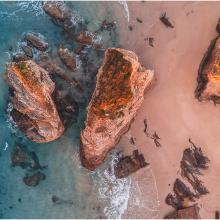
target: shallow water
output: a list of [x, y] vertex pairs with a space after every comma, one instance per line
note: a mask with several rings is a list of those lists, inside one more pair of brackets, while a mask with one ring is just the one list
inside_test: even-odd
[[[85, 111], [82, 106], [81, 112], [76, 123], [69, 128], [62, 138], [54, 142], [45, 144], [36, 144], [26, 139], [13, 124], [8, 115], [7, 100], [8, 88], [1, 76], [0, 81], [0, 127], [1, 131], [0, 138], [0, 165], [1, 169], [0, 178], [0, 218], [99, 218], [103, 217], [112, 218], [120, 218], [127, 207], [132, 183], [131, 179], [116, 180], [113, 174], [109, 173], [106, 169], [112, 164], [116, 154], [112, 152], [105, 164], [95, 172], [89, 172], [81, 167], [78, 153], [79, 143], [79, 133], [83, 123]], [[10, 57], [13, 52], [17, 50], [19, 44], [24, 34], [29, 31], [42, 33], [49, 44], [51, 54], [60, 45], [71, 44], [62, 31], [60, 27], [56, 26], [45, 13], [41, 10], [41, 2], [35, 2], [0, 2], [0, 26], [1, 30], [0, 39], [0, 72], [2, 77], [3, 75], [6, 63], [10, 61]], [[88, 27], [89, 31], [95, 31], [105, 18], [110, 21], [115, 20], [126, 25], [129, 18], [125, 5], [117, 2], [68, 2], [67, 5], [77, 17], [87, 20], [89, 22]], [[20, 142], [27, 146], [29, 150], [35, 151], [42, 165], [49, 165], [43, 171], [46, 175], [46, 180], [42, 181], [37, 187], [29, 187], [24, 184], [22, 179], [27, 171], [19, 167], [11, 167], [10, 156], [16, 142]], [[105, 47], [114, 46], [118, 46], [121, 31], [117, 30], [115, 36], [103, 35], [101, 39]], [[51, 199], [53, 195], [61, 198], [62, 204], [53, 204]], [[75, 76], [86, 78], [80, 66]], [[96, 57], [92, 60], [97, 67], [102, 57]], [[92, 82], [94, 87], [94, 78], [87, 78]], [[78, 96], [78, 100], [82, 101], [84, 97]], [[135, 189], [135, 184], [133, 184], [133, 192]], [[131, 195], [135, 198], [135, 192]], [[131, 207], [134, 203], [130, 202]], [[54, 59], [58, 58], [54, 55]]]

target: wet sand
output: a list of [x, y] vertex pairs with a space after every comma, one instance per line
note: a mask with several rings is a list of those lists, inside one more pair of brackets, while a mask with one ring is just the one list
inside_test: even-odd
[[[137, 53], [143, 66], [154, 69], [157, 79], [155, 86], [146, 93], [144, 102], [135, 119], [129, 132], [136, 140], [137, 145], [141, 152], [143, 152], [154, 174], [158, 190], [159, 208], [159, 212], [156, 213], [155, 217], [162, 218], [173, 209], [164, 202], [166, 195], [172, 191], [172, 187], [180, 169], [180, 162], [184, 149], [190, 146], [188, 140], [190, 137], [196, 145], [201, 147], [203, 151], [211, 160], [210, 167], [204, 174], [203, 180], [210, 193], [202, 197], [197, 201], [200, 208], [200, 214], [202, 218], [214, 218], [215, 211], [220, 209], [220, 186], [219, 188], [220, 177], [219, 173], [220, 167], [220, 106], [215, 106], [210, 102], [199, 103], [194, 97], [194, 91], [197, 84], [196, 80], [198, 67], [203, 56], [211, 41], [217, 34], [215, 29], [220, 13], [220, 2], [128, 2], [130, 16], [130, 20], [129, 24], [133, 26], [133, 31], [126, 31], [120, 36], [122, 40], [121, 43], [124, 48], [132, 50]], [[144, 125], [143, 121], [146, 117], [150, 133], [156, 131], [159, 136], [162, 147], [156, 147], [152, 140], [143, 133]], [[174, 25], [174, 28], [167, 28], [160, 22], [159, 18], [162, 12], [166, 12], [171, 21]], [[138, 172], [131, 177], [134, 179], [140, 178], [144, 179], [148, 172], [149, 168], [145, 168], [140, 175]], [[128, 135], [124, 135], [119, 145], [126, 148], [129, 145], [128, 140]], [[154, 37], [154, 47], [149, 46], [143, 39], [147, 37]], [[136, 22], [137, 17], [141, 19], [143, 23]], [[144, 211], [140, 216], [145, 217]]]

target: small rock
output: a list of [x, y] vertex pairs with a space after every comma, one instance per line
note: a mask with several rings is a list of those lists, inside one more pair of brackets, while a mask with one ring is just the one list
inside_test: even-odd
[[142, 23], [144, 22], [139, 18], [136, 18], [137, 22]]
[[71, 70], [75, 70], [76, 68], [76, 58], [74, 54], [70, 52], [67, 48], [61, 48], [58, 50], [58, 54], [62, 62], [65, 64], [67, 68]]
[[36, 34], [32, 33], [27, 33], [25, 37], [25, 40], [32, 46], [41, 51], [46, 51], [48, 48], [48, 43], [47, 43], [40, 37]]
[[219, 35], [220, 33], [220, 19], [219, 17], [218, 22], [216, 27], [216, 31], [218, 32]]
[[34, 174], [33, 175], [24, 177], [23, 179], [24, 183], [28, 186], [36, 186], [40, 183], [39, 182], [46, 179], [46, 175], [41, 172], [38, 172]]
[[128, 27], [131, 32], [133, 30], [133, 26], [129, 25]]
[[168, 20], [170, 19], [166, 16], [166, 12], [164, 12], [160, 17], [161, 22], [167, 27], [172, 28], [174, 28], [173, 24]]

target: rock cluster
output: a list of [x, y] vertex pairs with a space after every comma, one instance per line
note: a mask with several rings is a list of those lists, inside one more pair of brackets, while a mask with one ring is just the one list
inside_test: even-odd
[[[204, 170], [208, 169], [209, 165], [209, 160], [203, 153], [201, 149], [202, 148], [198, 148], [189, 138], [189, 142], [191, 143], [191, 147], [188, 148], [184, 150], [182, 159], [180, 165], [181, 163], [181, 175], [184, 181], [178, 178], [175, 181], [173, 188], [173, 194], [171, 193], [168, 194], [165, 200], [167, 204], [172, 206], [177, 210], [184, 207], [185, 201], [188, 201], [195, 202], [195, 200], [208, 193], [209, 193], [207, 189], [199, 178], [200, 175], [202, 175], [202, 170]], [[189, 186], [187, 186], [187, 181], [189, 184]]]
[[6, 74], [6, 79], [10, 87], [11, 94], [10, 96], [10, 100], [13, 106], [13, 110], [11, 113], [14, 120], [20, 129], [32, 140], [39, 143], [52, 141], [58, 138], [62, 135], [64, 131], [64, 127], [62, 122], [60, 118], [53, 100], [51, 96], [55, 88], [55, 84], [50, 78], [48, 72], [42, 68], [33, 61], [29, 60], [30, 61], [23, 61], [16, 63], [12, 63], [7, 65]]
[[81, 156], [82, 164], [88, 169], [93, 170], [99, 166], [104, 160], [109, 150], [110, 150], [116, 145], [120, 138], [129, 128], [131, 122], [144, 99], [144, 92], [146, 88], [149, 88], [154, 78], [154, 73], [150, 70], [143, 69], [140, 64], [137, 57], [133, 52], [118, 48], [110, 48], [106, 50], [103, 63], [98, 72], [97, 77], [96, 87], [91, 100], [87, 109], [87, 117], [85, 123], [85, 127], [81, 133]]

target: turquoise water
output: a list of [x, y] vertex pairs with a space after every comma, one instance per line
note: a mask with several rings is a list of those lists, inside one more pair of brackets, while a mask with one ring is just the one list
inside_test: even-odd
[[[100, 169], [95, 172], [89, 172], [81, 167], [78, 154], [79, 146], [79, 133], [83, 123], [85, 112], [85, 105], [82, 105], [77, 123], [73, 124], [59, 140], [46, 144], [36, 144], [26, 139], [13, 124], [7, 113], [7, 106], [8, 88], [3, 79], [3, 75], [6, 63], [10, 61], [10, 57], [12, 52], [17, 50], [19, 43], [26, 32], [31, 31], [41, 33], [46, 39], [52, 52], [59, 45], [71, 44], [70, 40], [66, 37], [61, 28], [55, 25], [46, 14], [44, 14], [41, 8], [41, 2], [0, 2], [0, 71], [1, 75], [0, 80], [0, 163], [1, 170], [0, 175], [0, 218], [102, 218], [106, 217], [111, 218], [115, 218], [120, 217], [126, 207], [129, 193], [130, 179], [116, 180], [113, 175], [109, 174], [106, 170], [114, 157], [114, 152], [109, 156], [108, 161]], [[75, 15], [87, 20], [89, 23], [87, 28], [91, 31], [95, 31], [104, 19], [111, 20], [109, 21], [120, 19], [120, 22], [128, 22], [123, 6], [117, 2], [67, 2], [68, 6]], [[37, 187], [29, 187], [24, 184], [22, 179], [27, 171], [19, 167], [11, 167], [10, 156], [16, 142], [20, 142], [27, 146], [30, 151], [34, 151], [37, 155], [42, 165], [48, 165], [48, 168], [43, 170], [46, 175], [46, 180], [42, 181]], [[117, 32], [114, 36], [110, 36], [104, 33], [101, 39], [106, 47], [111, 46], [116, 46], [121, 33]], [[53, 195], [59, 197], [63, 202], [60, 204], [53, 204], [51, 199]], [[96, 57], [92, 60], [96, 68], [99, 64], [102, 56]], [[76, 100], [86, 101], [88, 97], [76, 94]], [[83, 74], [82, 68], [79, 68], [76, 74], [79, 78], [82, 77], [87, 78]], [[94, 81], [94, 77], [88, 78], [93, 86]]]

